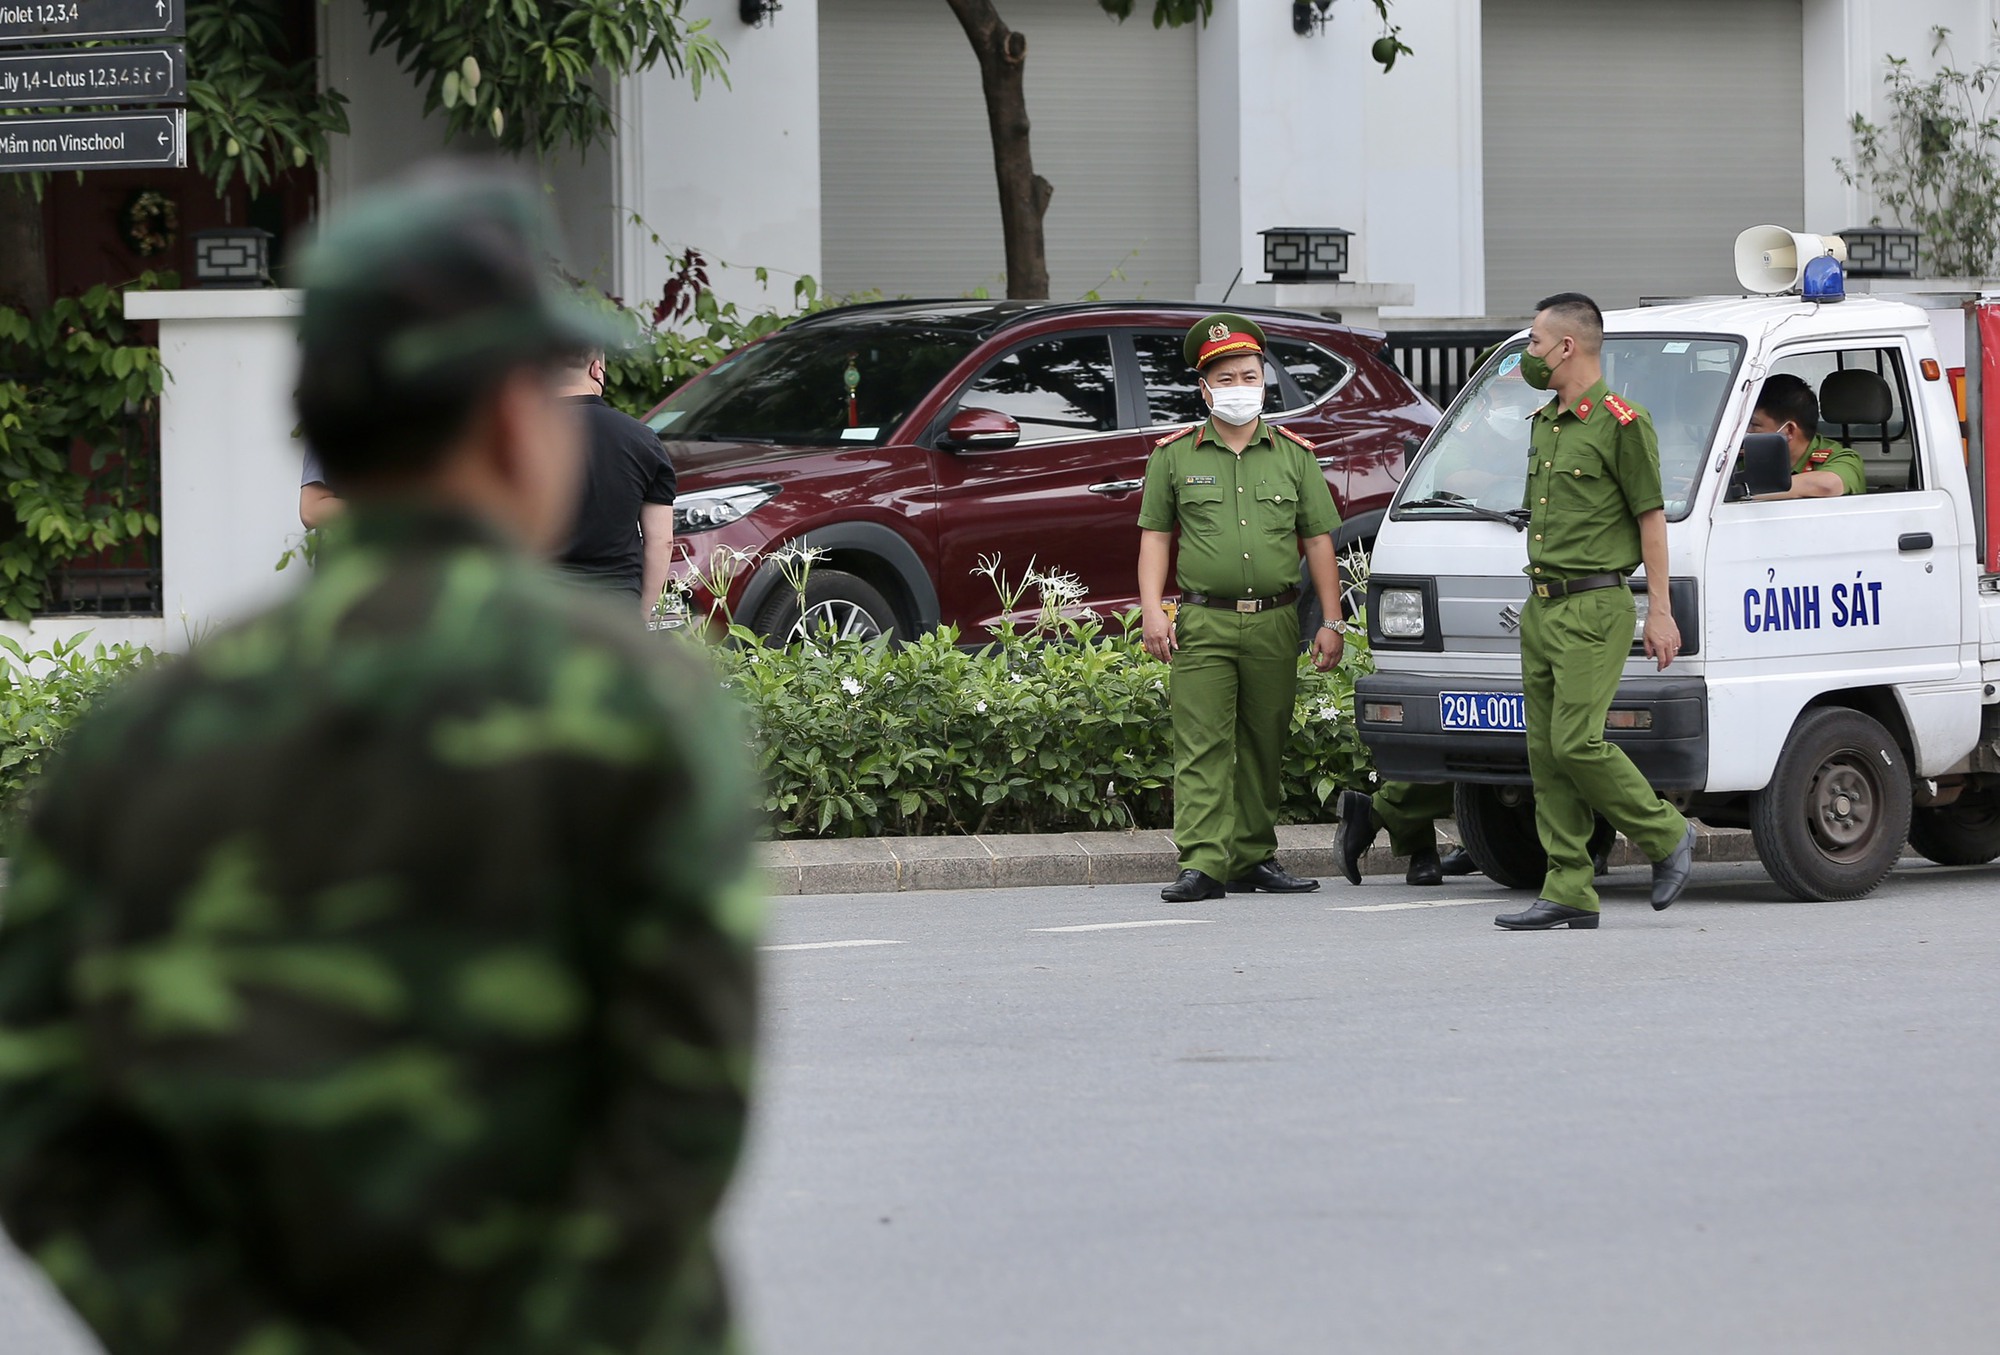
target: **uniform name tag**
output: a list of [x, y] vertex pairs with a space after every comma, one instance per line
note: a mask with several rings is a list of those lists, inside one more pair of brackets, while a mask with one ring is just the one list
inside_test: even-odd
[[1189, 485], [1213, 485], [1217, 483], [1217, 478], [1212, 475], [1189, 475], [1185, 477], [1184, 484]]

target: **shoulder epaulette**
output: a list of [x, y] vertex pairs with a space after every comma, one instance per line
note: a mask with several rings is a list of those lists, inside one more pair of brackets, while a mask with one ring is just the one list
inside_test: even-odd
[[1315, 445], [1308, 439], [1288, 428], [1276, 425], [1271, 425], [1276, 432], [1310, 451], [1315, 450]]
[[1615, 394], [1607, 394], [1603, 401], [1603, 407], [1611, 413], [1620, 425], [1630, 425], [1638, 416], [1637, 411]]
[[1182, 427], [1158, 439], [1154, 444], [1155, 448], [1163, 447], [1197, 430], [1201, 425], [1195, 424]]

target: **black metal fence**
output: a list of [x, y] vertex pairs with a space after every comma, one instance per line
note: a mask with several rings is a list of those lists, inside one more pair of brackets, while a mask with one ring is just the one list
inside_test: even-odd
[[1513, 330], [1405, 330], [1391, 331], [1384, 341], [1383, 356], [1440, 408], [1447, 406], [1474, 374], [1481, 359], [1490, 349], [1511, 336]]

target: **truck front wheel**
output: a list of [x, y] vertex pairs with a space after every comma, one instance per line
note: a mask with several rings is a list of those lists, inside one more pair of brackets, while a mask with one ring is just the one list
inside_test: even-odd
[[1989, 786], [1965, 790], [1953, 804], [1914, 808], [1909, 831], [1909, 845], [1926, 858], [1941, 865], [1979, 865], [2000, 857], [2000, 792]]
[[1547, 873], [1547, 858], [1536, 829], [1533, 794], [1525, 787], [1506, 787], [1460, 782], [1454, 788], [1454, 816], [1464, 847], [1487, 877], [1511, 890], [1539, 890]]
[[1751, 827], [1759, 857], [1772, 878], [1793, 897], [1809, 901], [1852, 899], [1867, 895], [1880, 883], [1896, 860], [1910, 828], [1912, 781], [1902, 750], [1881, 723], [1859, 712], [1842, 707], [1808, 710], [1794, 726], [1768, 786], [1752, 796]]

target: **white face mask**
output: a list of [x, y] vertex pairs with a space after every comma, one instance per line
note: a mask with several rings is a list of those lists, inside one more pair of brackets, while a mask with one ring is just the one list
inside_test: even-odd
[[1218, 389], [1208, 387], [1204, 384], [1210, 399], [1213, 414], [1225, 423], [1238, 426], [1248, 424], [1260, 414], [1265, 403], [1264, 390], [1261, 386], [1235, 386]]

